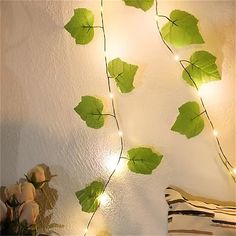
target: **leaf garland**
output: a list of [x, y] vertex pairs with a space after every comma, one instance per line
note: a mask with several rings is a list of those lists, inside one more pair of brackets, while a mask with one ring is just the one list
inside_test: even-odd
[[89, 96], [82, 96], [82, 100], [81, 101], [74, 109], [76, 112], [77, 113], [80, 115], [81, 119], [85, 121], [88, 127], [92, 128], [97, 129], [101, 128], [104, 124], [104, 118], [102, 113], [103, 109], [103, 104], [101, 100], [95, 97]]
[[96, 211], [100, 204], [99, 199], [98, 197], [103, 193], [104, 189], [104, 183], [100, 181], [93, 181], [90, 185], [79, 191], [78, 191], [75, 193], [77, 198], [78, 198], [79, 202], [82, 207], [82, 211], [89, 213], [94, 212]]
[[193, 87], [193, 83], [189, 77], [189, 73], [196, 84], [198, 88], [199, 87], [204, 84], [213, 81], [222, 79], [221, 78], [221, 77], [216, 64], [216, 57], [210, 53], [206, 51], [195, 51], [190, 58], [190, 64], [185, 69], [189, 72], [188, 73], [184, 70], [182, 74], [183, 79], [189, 84]]
[[75, 40], [76, 42], [76, 44], [87, 44], [93, 39], [94, 35], [94, 30], [93, 26], [94, 22], [94, 17], [93, 13], [89, 10], [85, 8], [79, 8], [74, 10], [74, 15], [70, 20], [64, 27], [71, 35]]
[[128, 153], [129, 160], [128, 163], [128, 168], [133, 172], [143, 174], [151, 174], [153, 170], [157, 168], [157, 167], [161, 162], [163, 155], [158, 154], [154, 152], [153, 152], [151, 148], [141, 147], [137, 147], [139, 148], [134, 148], [129, 150]]
[[134, 88], [133, 84], [134, 78], [135, 75], [138, 68], [138, 66], [136, 65], [129, 64], [123, 61], [119, 58], [115, 58], [117, 59], [114, 59], [108, 63], [108, 71], [111, 77], [115, 79], [117, 85], [122, 93], [126, 93], [131, 92]]
[[141, 10], [146, 11], [148, 10], [153, 6], [154, 0], [123, 0], [127, 6], [132, 6], [136, 8], [143, 9]]
[[170, 15], [169, 22], [164, 25], [161, 30], [162, 36], [164, 40], [172, 45], [177, 48], [181, 48], [181, 47], [193, 44], [200, 44], [204, 43], [204, 41], [200, 33], [197, 25], [198, 21], [195, 17], [187, 12], [179, 10], [173, 10]]
[[185, 135], [188, 139], [200, 134], [204, 127], [204, 121], [202, 117], [201, 116], [200, 108], [198, 104], [199, 103], [192, 101], [194, 102], [188, 102], [184, 104], [180, 107], [178, 108], [179, 112], [179, 114], [174, 124], [171, 129], [171, 130], [179, 133]]

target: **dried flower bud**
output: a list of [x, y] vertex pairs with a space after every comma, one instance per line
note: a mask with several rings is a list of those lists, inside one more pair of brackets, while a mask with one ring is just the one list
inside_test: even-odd
[[27, 225], [30, 226], [34, 224], [35, 224], [37, 217], [39, 214], [39, 206], [36, 202], [32, 201], [28, 201], [26, 202], [20, 206], [18, 213], [19, 213], [19, 221], [20, 223], [25, 222], [27, 222]]
[[44, 169], [39, 165], [33, 168], [28, 172], [27, 177], [28, 181], [32, 183], [35, 187], [36, 188], [40, 188], [44, 186], [42, 185], [44, 185], [46, 181]]
[[0, 200], [0, 223], [4, 222], [7, 216], [7, 208], [5, 204]]
[[23, 183], [19, 185], [21, 185], [21, 193], [18, 199], [19, 202], [22, 203], [30, 200], [33, 201], [35, 199], [36, 195], [36, 191], [34, 186], [33, 185], [33, 184], [26, 182]]
[[19, 200], [21, 193], [21, 185], [19, 184], [13, 184], [15, 185], [11, 185], [5, 188], [4, 192], [6, 197], [7, 203], [10, 207], [17, 207], [19, 204]]
[[31, 200], [34, 200], [36, 196], [36, 192], [34, 187], [33, 184], [26, 182], [22, 183], [9, 186], [5, 188], [5, 194], [7, 201], [8, 205], [12, 207], [16, 207], [21, 203]]

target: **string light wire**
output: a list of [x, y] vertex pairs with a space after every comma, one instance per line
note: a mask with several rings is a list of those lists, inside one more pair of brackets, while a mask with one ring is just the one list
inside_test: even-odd
[[197, 85], [189, 72], [186, 68], [183, 63], [188, 63], [192, 64], [192, 63], [186, 60], [181, 60], [178, 55], [177, 56], [168, 44], [167, 44], [162, 35], [160, 28], [158, 19], [162, 17], [163, 17], [172, 22], [168, 17], [161, 15], [159, 15], [158, 8], [158, 2], [159, 1], [155, 0], [155, 14], [156, 25], [160, 36], [162, 41], [173, 56], [174, 58], [181, 66], [188, 75], [198, 93], [201, 104], [204, 110], [204, 112], [209, 122], [212, 129], [212, 132], [215, 138], [215, 139], [218, 149], [217, 151], [221, 161], [229, 172], [229, 173], [236, 184], [236, 175], [235, 177], [236, 170], [230, 162], [226, 156], [223, 150], [222, 146], [218, 137], [218, 132], [215, 128], [213, 123], [206, 108], [205, 104], [203, 100], [199, 89]]
[[[100, 0], [100, 9], [101, 21], [102, 25], [98, 28], [102, 28], [103, 38], [103, 44], [104, 58], [106, 74], [107, 84], [110, 99], [111, 103], [112, 111], [111, 117], [113, 117], [115, 121], [117, 129], [117, 131], [120, 141], [120, 149], [119, 156], [117, 160], [116, 164], [113, 170], [108, 178], [107, 182], [105, 183], [103, 191], [101, 195], [104, 194], [107, 187], [116, 171], [119, 164], [122, 158], [122, 156], [124, 148], [124, 144], [123, 133], [120, 128], [120, 125], [118, 120], [116, 111], [115, 106], [114, 96], [112, 91], [110, 78], [108, 71], [107, 49], [107, 43], [105, 27], [104, 20], [104, 10], [103, 8], [104, 4], [104, 0]], [[92, 221], [99, 207], [94, 211], [89, 220], [86, 228], [84, 232], [84, 236], [88, 235], [87, 234]]]

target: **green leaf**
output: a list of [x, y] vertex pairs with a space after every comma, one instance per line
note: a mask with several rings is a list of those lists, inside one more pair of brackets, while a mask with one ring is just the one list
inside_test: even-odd
[[[220, 80], [221, 78], [217, 66], [215, 62], [216, 61], [216, 57], [208, 52], [206, 51], [198, 51], [193, 53], [190, 59], [191, 64], [186, 67], [186, 69], [189, 73], [196, 84], [198, 88], [199, 87], [205, 83], [207, 83], [211, 81]], [[188, 73], [184, 70], [182, 74], [183, 79], [189, 84], [193, 87], [193, 83], [189, 77]]]
[[161, 161], [163, 156], [153, 152], [152, 149], [143, 147], [137, 147], [139, 148], [134, 148], [129, 150], [128, 153], [129, 159], [128, 164], [128, 168], [133, 172], [143, 174], [151, 174], [154, 169], [159, 165]]
[[124, 1], [126, 5], [131, 6], [142, 9], [143, 11], [147, 11], [149, 9], [153, 6], [154, 0], [122, 0]]
[[97, 129], [101, 128], [104, 124], [104, 118], [102, 114], [103, 108], [103, 104], [101, 100], [91, 96], [82, 96], [82, 98], [81, 102], [73, 109], [80, 115], [81, 119], [85, 121], [88, 127], [94, 128]]
[[93, 39], [94, 35], [94, 30], [93, 26], [94, 22], [94, 17], [93, 13], [89, 10], [84, 8], [79, 8], [74, 10], [74, 15], [70, 20], [64, 27], [71, 35], [74, 39], [75, 37], [76, 44], [87, 44]]
[[133, 84], [134, 78], [135, 75], [138, 68], [138, 66], [136, 65], [129, 64], [123, 61], [119, 58], [115, 58], [117, 59], [114, 59], [108, 63], [108, 71], [111, 77], [115, 79], [117, 85], [122, 93], [127, 93], [133, 90], [134, 88]]
[[203, 130], [204, 126], [204, 121], [202, 117], [200, 115], [200, 110], [199, 106], [197, 102], [187, 102], [180, 107], [178, 108], [179, 112], [179, 114], [173, 126], [172, 126], [171, 130], [179, 133], [184, 135], [188, 138], [194, 137], [195, 136], [199, 134]]
[[161, 30], [162, 36], [166, 42], [167, 42], [173, 45], [174, 47], [179, 48], [187, 45], [196, 44], [200, 44], [204, 43], [204, 41], [200, 33], [197, 25], [198, 21], [194, 16], [184, 11], [177, 10], [173, 10], [170, 15], [170, 20], [173, 22], [169, 22], [164, 25]]
[[94, 212], [96, 211], [99, 206], [100, 203], [98, 197], [103, 193], [104, 189], [104, 183], [99, 181], [93, 181], [90, 185], [83, 189], [75, 193], [77, 198], [78, 198], [79, 202], [82, 207], [82, 211], [89, 213]]

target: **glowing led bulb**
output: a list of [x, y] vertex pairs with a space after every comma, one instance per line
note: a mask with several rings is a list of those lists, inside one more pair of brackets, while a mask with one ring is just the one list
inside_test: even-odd
[[213, 130], [213, 134], [214, 136], [218, 136], [218, 131], [217, 130]]
[[123, 136], [123, 132], [120, 130], [119, 129], [118, 134], [121, 138]]
[[111, 99], [114, 98], [114, 94], [113, 93], [109, 93], [109, 96]]
[[101, 5], [100, 9], [103, 14], [103, 7]]
[[156, 14], [155, 19], [155, 21], [158, 21], [158, 16]]
[[174, 55], [174, 59], [175, 61], [179, 61], [180, 59], [181, 58], [177, 55]]
[[125, 161], [122, 159], [120, 160], [118, 165], [117, 166], [118, 158], [118, 154], [114, 155], [111, 155], [105, 158], [105, 165], [107, 169], [108, 169], [110, 173], [111, 172], [115, 170], [116, 170], [116, 174], [121, 174], [125, 169]]
[[198, 92], [199, 97], [202, 97], [203, 93], [201, 89], [199, 89]]
[[88, 231], [88, 228], [86, 228], [84, 232], [85, 232], [86, 235]]
[[233, 174], [236, 175], [236, 169], [235, 167], [232, 171]]
[[107, 52], [105, 50], [104, 53], [105, 57], [107, 57]]
[[102, 206], [104, 206], [108, 204], [110, 200], [110, 199], [109, 195], [105, 192], [101, 194], [98, 198], [99, 201]]

